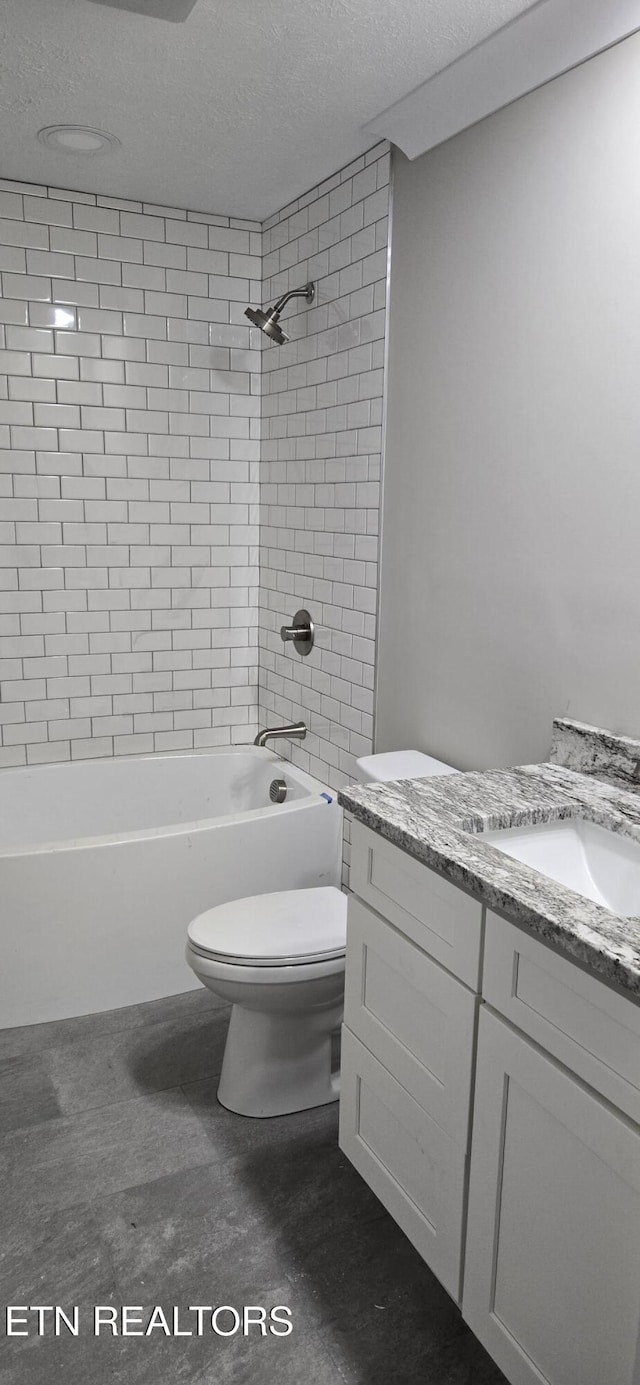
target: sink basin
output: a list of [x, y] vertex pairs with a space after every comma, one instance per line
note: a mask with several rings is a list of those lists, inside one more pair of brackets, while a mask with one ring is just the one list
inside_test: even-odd
[[533, 826], [490, 831], [482, 834], [482, 840], [513, 858], [596, 903], [624, 916], [640, 916], [640, 843], [580, 817]]

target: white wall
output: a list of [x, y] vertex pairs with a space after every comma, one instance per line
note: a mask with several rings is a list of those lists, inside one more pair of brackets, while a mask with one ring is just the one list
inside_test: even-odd
[[415, 745], [465, 768], [542, 759], [548, 751], [552, 715], [566, 714], [632, 734], [640, 731], [640, 82], [640, 39], [637, 35], [410, 164], [399, 155], [394, 176], [394, 237], [391, 285], [388, 431], [386, 444], [377, 749]]

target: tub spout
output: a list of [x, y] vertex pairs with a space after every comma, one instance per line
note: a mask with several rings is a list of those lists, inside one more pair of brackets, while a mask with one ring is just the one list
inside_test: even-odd
[[254, 745], [263, 747], [268, 739], [277, 738], [293, 738], [304, 739], [307, 733], [307, 726], [302, 722], [278, 727], [266, 728], [258, 733], [254, 741]]

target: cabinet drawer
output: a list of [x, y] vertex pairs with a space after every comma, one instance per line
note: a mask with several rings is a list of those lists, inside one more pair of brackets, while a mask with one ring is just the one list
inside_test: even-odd
[[345, 1023], [437, 1123], [465, 1148], [468, 1135], [475, 1015], [478, 1001], [474, 994], [415, 945], [351, 895], [348, 910], [345, 1006]]
[[465, 1159], [464, 1151], [439, 1127], [347, 1028], [343, 1025], [340, 1115], [340, 1142], [341, 1148], [455, 1300], [460, 1302]]
[[640, 1007], [520, 929], [487, 910], [483, 993], [487, 1002], [635, 1121], [640, 1123]]
[[482, 907], [479, 901], [445, 881], [433, 871], [354, 820], [352, 830], [351, 889], [445, 967], [474, 990], [479, 990]]

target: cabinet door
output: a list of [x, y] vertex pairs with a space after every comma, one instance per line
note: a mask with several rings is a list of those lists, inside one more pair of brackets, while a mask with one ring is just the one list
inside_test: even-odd
[[473, 1126], [463, 1316], [513, 1385], [639, 1385], [638, 1333], [640, 1318], [640, 1131], [484, 1007], [480, 1014], [477, 1076]]
[[451, 1295], [459, 1302], [464, 1198], [465, 1153], [355, 1037], [347, 1027], [343, 1025], [339, 1145]]

